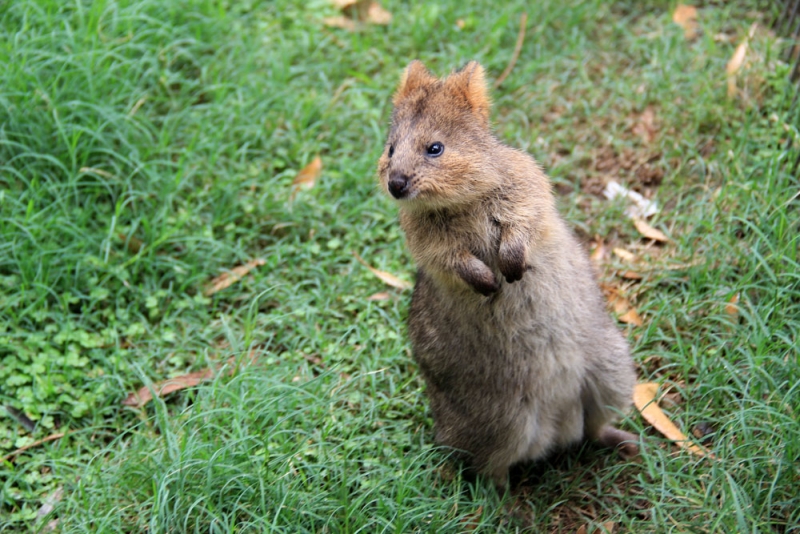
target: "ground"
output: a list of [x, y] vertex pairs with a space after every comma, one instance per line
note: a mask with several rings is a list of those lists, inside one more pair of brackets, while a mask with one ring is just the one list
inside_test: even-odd
[[[324, 18], [342, 15], [330, 1], [21, 1], [0, 8], [0, 402], [0, 531], [110, 531], [532, 532], [797, 532], [800, 521], [800, 362], [800, 286], [797, 178], [792, 168], [800, 138], [781, 40], [768, 29], [775, 14], [756, 2], [698, 4], [695, 37], [673, 21], [673, 2], [510, 1], [383, 2], [393, 16], [389, 25], [364, 24], [353, 30], [325, 26]], [[694, 457], [659, 435], [634, 412], [622, 424], [643, 437], [641, 458], [630, 463], [590, 444], [514, 470], [508, 494], [465, 478], [456, 464], [432, 444], [432, 421], [404, 328], [410, 292], [387, 285], [357, 260], [410, 282], [415, 271], [398, 226], [396, 208], [376, 187], [375, 166], [387, 131], [391, 94], [405, 64], [419, 57], [439, 76], [476, 58], [495, 80], [512, 59], [521, 13], [529, 15], [521, 53], [507, 78], [494, 92], [493, 126], [499, 138], [536, 156], [553, 180], [560, 208], [593, 257], [610, 307], [631, 342], [641, 380], [660, 383], [663, 407], [679, 428], [713, 452], [715, 459]], [[670, 239], [661, 243], [643, 237], [625, 213], [626, 203], [601, 194], [611, 180], [640, 193], [659, 207], [647, 222]], [[143, 404], [128, 396], [140, 388], [189, 373], [200, 383]], [[209, 291], [212, 279], [254, 259], [264, 260], [223, 290]], [[322, 172], [303, 187], [291, 186], [299, 172], [319, 155]], [[745, 60], [730, 81], [726, 66], [750, 32]]]

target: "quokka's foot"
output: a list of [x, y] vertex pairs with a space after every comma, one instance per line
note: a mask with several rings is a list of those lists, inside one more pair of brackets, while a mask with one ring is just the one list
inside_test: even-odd
[[635, 458], [639, 455], [639, 450], [638, 443], [639, 439], [637, 435], [607, 425], [602, 428], [598, 437], [598, 442], [607, 448], [617, 449], [621, 458], [628, 460]]

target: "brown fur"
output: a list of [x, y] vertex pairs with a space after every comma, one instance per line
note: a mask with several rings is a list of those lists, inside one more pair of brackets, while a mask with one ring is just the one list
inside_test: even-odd
[[[389, 137], [378, 166], [382, 187], [400, 202], [400, 222], [419, 269], [409, 317], [409, 330], [415, 357], [426, 382], [436, 426], [436, 441], [462, 451], [474, 469], [502, 484], [512, 463], [541, 457], [553, 449], [579, 441], [587, 436], [611, 447], [636, 437], [607, 426], [630, 402], [635, 375], [626, 341], [606, 313], [587, 257], [557, 212], [548, 178], [531, 156], [502, 144], [491, 133], [488, 120], [490, 105], [483, 68], [475, 61], [444, 79], [437, 79], [417, 60], [406, 68], [396, 94]], [[436, 141], [444, 145], [444, 152], [433, 157], [428, 152]]]

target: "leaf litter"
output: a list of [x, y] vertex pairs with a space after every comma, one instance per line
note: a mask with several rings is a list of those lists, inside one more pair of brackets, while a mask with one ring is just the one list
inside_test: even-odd
[[290, 201], [293, 201], [297, 193], [301, 189], [309, 189], [313, 187], [321, 174], [322, 168], [322, 161], [320, 156], [316, 156], [311, 162], [298, 172], [292, 183], [292, 190], [290, 196]]
[[672, 18], [673, 21], [684, 29], [684, 37], [688, 40], [693, 40], [699, 35], [698, 14], [697, 8], [691, 5], [679, 4], [673, 13]]
[[[148, 386], [144, 386], [135, 392], [130, 393], [121, 403], [122, 405], [140, 408], [144, 406], [155, 397], [160, 398], [174, 392], [199, 385], [201, 383], [213, 378], [215, 372], [215, 368], [208, 368], [203, 370], [189, 373], [154, 383], [152, 387]], [[233, 366], [230, 371], [231, 376], [235, 372], [238, 367], [235, 358], [229, 358], [225, 363]], [[256, 352], [254, 348], [250, 352], [247, 358], [248, 362], [254, 362]]]
[[410, 282], [403, 280], [392, 274], [384, 271], [379, 270], [371, 266], [359, 255], [355, 252], [353, 252], [354, 257], [363, 265], [369, 269], [372, 273], [386, 284], [401, 290], [409, 290], [414, 286]]
[[392, 19], [392, 14], [380, 5], [380, 3], [374, 0], [332, 0], [332, 2], [342, 13], [342, 15], [324, 18], [323, 22], [326, 26], [344, 29], [350, 31], [357, 31], [367, 24], [378, 25], [389, 25]]
[[150, 402], [155, 397], [162, 397], [170, 393], [195, 386], [213, 377], [213, 372], [210, 368], [205, 370], [190, 373], [169, 379], [153, 384], [153, 388], [145, 386], [136, 391], [131, 393], [122, 401], [122, 405], [140, 408]]
[[738, 92], [737, 83], [737, 74], [743, 65], [747, 55], [749, 44], [755, 34], [757, 27], [757, 23], [753, 23], [750, 28], [747, 35], [735, 50], [731, 58], [726, 65], [727, 81], [727, 95], [731, 98], [735, 97]]
[[627, 324], [632, 324], [635, 326], [643, 326], [643, 320], [635, 308], [623, 294], [619, 288], [613, 285], [606, 283], [601, 283], [600, 286], [605, 296], [607, 301], [620, 321]]
[[665, 242], [669, 241], [668, 237], [661, 231], [651, 226], [641, 218], [637, 217], [633, 219], [636, 228], [643, 236], [658, 242]]
[[652, 382], [640, 383], [635, 386], [633, 398], [634, 404], [645, 420], [668, 439], [697, 456], [715, 458], [715, 456], [701, 446], [691, 442], [687, 436], [673, 423], [661, 409], [656, 401], [659, 384]]
[[265, 264], [264, 259], [256, 258], [242, 265], [235, 267], [228, 272], [225, 272], [215, 278], [209, 283], [204, 292], [204, 296], [210, 296], [230, 286], [243, 278], [244, 276], [257, 267]]

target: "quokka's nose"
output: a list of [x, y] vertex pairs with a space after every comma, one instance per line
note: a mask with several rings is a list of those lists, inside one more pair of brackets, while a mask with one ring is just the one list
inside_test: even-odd
[[403, 197], [408, 192], [409, 184], [409, 180], [406, 175], [398, 173], [391, 173], [388, 185], [388, 189], [390, 193], [394, 198], [399, 199]]

